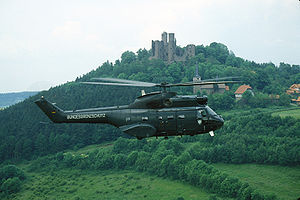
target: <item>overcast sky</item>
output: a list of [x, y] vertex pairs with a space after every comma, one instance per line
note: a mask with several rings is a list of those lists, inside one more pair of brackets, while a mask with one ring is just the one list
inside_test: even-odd
[[119, 58], [124, 51], [129, 50], [135, 52], [141, 48], [151, 49], [151, 40], [160, 40], [162, 31], [174, 32], [179, 46], [186, 46], [187, 44], [208, 45], [212, 42], [219, 42], [224, 44], [238, 56], [257, 62], [272, 62], [277, 65], [281, 62], [292, 64], [300, 64], [300, 0], [178, 0], [155, 0], [151, 1], [143, 0], [113, 0], [109, 1], [95, 0], [25, 0], [0, 0], [0, 93], [31, 90], [41, 90], [73, 80], [77, 77], [95, 69], [104, 62], [108, 60], [112, 62]]

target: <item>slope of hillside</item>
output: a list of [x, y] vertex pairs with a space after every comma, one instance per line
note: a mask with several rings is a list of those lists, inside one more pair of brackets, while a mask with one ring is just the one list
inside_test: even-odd
[[14, 93], [0, 93], [0, 108], [4, 108], [15, 104], [20, 102], [29, 97], [32, 96], [36, 95], [39, 92], [18, 92]]

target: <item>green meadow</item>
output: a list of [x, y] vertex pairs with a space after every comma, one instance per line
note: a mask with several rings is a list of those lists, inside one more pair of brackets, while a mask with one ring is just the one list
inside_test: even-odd
[[231, 176], [234, 176], [238, 178], [242, 181], [247, 182], [254, 188], [262, 192], [272, 194], [272, 193], [276, 195], [281, 199], [286, 200], [295, 200], [300, 197], [300, 167], [275, 166], [269, 165], [247, 164], [224, 164], [218, 163], [220, 164], [213, 164], [213, 166]]
[[18, 193], [11, 199], [20, 200], [26, 199], [47, 200], [56, 200], [61, 199], [82, 200], [95, 199], [108, 200], [124, 200], [139, 199], [152, 200], [163, 199], [167, 200], [200, 199], [209, 199], [212, 195], [199, 188], [180, 182], [149, 175], [144, 173], [140, 173], [132, 171], [96, 171], [72, 169], [64, 169], [62, 170], [36, 173], [28, 173], [29, 177], [19, 193]]
[[297, 109], [289, 110], [276, 112], [272, 113], [272, 116], [276, 116], [285, 117], [289, 116], [292, 117], [299, 119], [300, 119], [300, 108]]

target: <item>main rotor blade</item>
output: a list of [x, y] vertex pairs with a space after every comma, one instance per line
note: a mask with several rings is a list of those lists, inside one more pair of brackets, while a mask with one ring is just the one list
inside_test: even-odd
[[[203, 80], [200, 82], [189, 82], [173, 84], [163, 83], [158, 84], [154, 83], [137, 81], [121, 79], [113, 78], [91, 78], [94, 80], [107, 81], [111, 81], [109, 82], [92, 82], [94, 81], [86, 82], [79, 82], [83, 84], [98, 85], [104, 85], [121, 86], [140, 87], [155, 87], [155, 86], [163, 88], [170, 87], [181, 86], [185, 86], [204, 85], [219, 84], [234, 83], [238, 83], [241, 81], [206, 81], [209, 80], [217, 80], [215, 79], [209, 79]], [[239, 78], [237, 77], [223, 77], [218, 79], [219, 80], [225, 80], [231, 78]]]
[[153, 86], [157, 85], [158, 84], [148, 82], [144, 82], [131, 80], [120, 79], [114, 78], [92, 78], [92, 80], [98, 80], [102, 81], [117, 82], [121, 83], [134, 84], [141, 85], [141, 83], [144, 87], [144, 85], [148, 85], [152, 87]]
[[204, 85], [219, 84], [234, 83], [238, 83], [241, 81], [216, 81], [212, 82], [198, 82], [200, 83], [194, 82], [179, 83], [177, 84], [167, 84], [166, 87], [182, 86], [187, 86], [200, 85]]
[[155, 84], [151, 84], [153, 85], [147, 84], [133, 84], [127, 83], [129, 84], [123, 83], [112, 83], [96, 82], [79, 82], [83, 84], [98, 85], [105, 85], [120, 86], [126, 86], [141, 87], [153, 87], [158, 85]]
[[239, 77], [222, 77], [220, 78], [215, 78], [209, 79], [199, 80], [200, 82], [215, 81], [223, 80], [227, 80], [231, 79], [232, 80], [241, 78]]

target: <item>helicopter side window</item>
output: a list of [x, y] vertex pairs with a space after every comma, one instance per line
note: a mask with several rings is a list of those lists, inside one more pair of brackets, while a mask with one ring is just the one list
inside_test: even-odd
[[210, 113], [208, 114], [212, 116], [217, 115], [211, 108], [207, 106], [206, 108], [208, 113]]
[[168, 117], [167, 115], [167, 119], [174, 119], [174, 116], [173, 115], [169, 115]]
[[185, 119], [185, 115], [178, 115], [178, 119]]
[[142, 117], [142, 121], [148, 121], [148, 117]]

